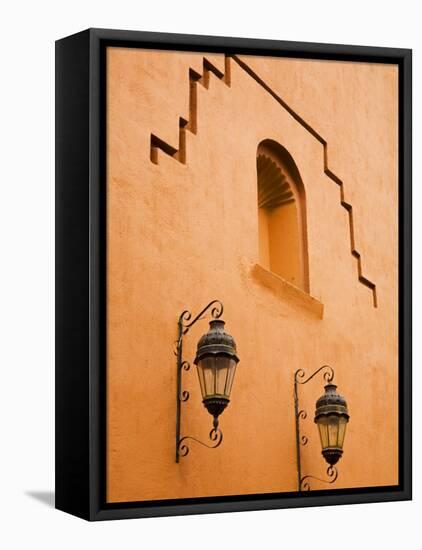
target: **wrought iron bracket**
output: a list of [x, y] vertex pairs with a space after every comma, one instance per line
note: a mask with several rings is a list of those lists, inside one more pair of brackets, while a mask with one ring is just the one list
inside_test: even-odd
[[295, 416], [296, 438], [297, 463], [298, 483], [298, 491], [308, 491], [311, 489], [310, 484], [311, 479], [330, 484], [335, 482], [338, 476], [338, 472], [336, 468], [330, 465], [327, 470], [327, 475], [328, 479], [323, 479], [310, 475], [302, 475], [301, 462], [301, 447], [308, 443], [308, 437], [301, 434], [300, 427], [300, 420], [307, 419], [307, 412], [299, 406], [298, 386], [306, 384], [322, 371], [325, 371], [323, 375], [324, 379], [327, 384], [332, 382], [334, 378], [334, 371], [332, 367], [328, 365], [324, 365], [314, 372], [307, 378], [304, 369], [298, 369], [294, 374], [294, 396]]
[[335, 466], [330, 465], [327, 469], [327, 475], [328, 479], [324, 479], [316, 477], [311, 475], [307, 475], [302, 477], [300, 483], [300, 491], [308, 491], [311, 489], [310, 485], [309, 480], [313, 479], [324, 483], [331, 484], [335, 482], [338, 476], [338, 472]]
[[177, 383], [176, 406], [176, 463], [178, 463], [181, 457], [186, 456], [189, 452], [189, 447], [186, 440], [192, 440], [208, 448], [217, 448], [221, 443], [223, 439], [223, 435], [221, 431], [218, 427], [214, 426], [210, 432], [209, 437], [211, 444], [205, 443], [194, 437], [190, 436], [185, 436], [181, 437], [181, 415], [182, 409], [181, 404], [187, 402], [190, 396], [189, 391], [182, 389], [182, 377], [183, 371], [189, 371], [190, 367], [190, 363], [183, 359], [183, 339], [193, 325], [198, 321], [204, 319], [204, 315], [211, 309], [211, 316], [215, 319], [220, 318], [223, 312], [223, 304], [218, 300], [214, 300], [201, 310], [201, 312], [192, 319], [192, 314], [186, 310], [181, 313], [178, 320], [178, 337], [176, 343], [175, 352], [177, 364]]

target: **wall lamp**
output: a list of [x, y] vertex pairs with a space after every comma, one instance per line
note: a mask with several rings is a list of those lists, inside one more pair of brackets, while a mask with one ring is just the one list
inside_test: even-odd
[[[219, 428], [219, 416], [228, 405], [236, 368], [239, 361], [236, 350], [236, 344], [232, 336], [226, 332], [224, 328], [225, 322], [220, 318], [223, 312], [223, 305], [218, 299], [209, 303], [192, 321], [192, 315], [188, 310], [183, 311], [178, 320], [178, 336], [175, 353], [177, 357], [176, 437], [176, 462], [178, 463], [181, 456], [185, 456], [190, 452], [186, 440], [192, 440], [208, 448], [217, 448], [221, 443], [224, 436]], [[210, 310], [212, 318], [208, 332], [203, 335], [198, 342], [196, 356], [194, 360], [197, 370], [204, 406], [213, 417], [213, 427], [209, 434], [212, 444], [205, 443], [191, 436], [181, 436], [181, 405], [189, 399], [189, 392], [182, 389], [182, 372], [190, 370], [190, 363], [183, 359], [183, 338], [197, 321], [203, 319], [204, 314]]]
[[[297, 370], [294, 375], [294, 396], [296, 431], [297, 466], [298, 474], [298, 491], [310, 490], [310, 479], [316, 480], [327, 483], [334, 483], [339, 475], [335, 465], [342, 456], [346, 426], [349, 420], [349, 415], [345, 399], [336, 392], [337, 386], [332, 383], [334, 378], [334, 370], [329, 365], [324, 365], [307, 378], [304, 369]], [[329, 465], [327, 471], [328, 479], [321, 479], [311, 475], [302, 476], [301, 465], [301, 447], [308, 443], [308, 436], [300, 434], [300, 419], [307, 418], [307, 412], [299, 407], [298, 386], [305, 384], [315, 377], [320, 371], [325, 371], [323, 376], [326, 383], [324, 387], [325, 393], [317, 400], [314, 421], [318, 427], [322, 449], [322, 455]]]

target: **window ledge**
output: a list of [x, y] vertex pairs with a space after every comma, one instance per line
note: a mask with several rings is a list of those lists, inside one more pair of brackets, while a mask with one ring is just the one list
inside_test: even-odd
[[290, 283], [281, 277], [264, 268], [259, 264], [255, 263], [251, 267], [250, 273], [253, 280], [268, 289], [279, 298], [290, 303], [291, 305], [301, 307], [321, 320], [323, 318], [324, 306], [321, 302], [309, 294]]

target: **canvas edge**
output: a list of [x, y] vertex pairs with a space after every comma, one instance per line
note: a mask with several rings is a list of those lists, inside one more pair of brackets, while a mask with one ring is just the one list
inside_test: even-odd
[[[66, 511], [93, 521], [102, 520], [271, 509], [279, 508], [408, 500], [412, 498], [411, 412], [411, 145], [412, 51], [408, 49], [369, 47], [220, 37], [98, 29], [89, 29], [72, 37], [85, 33], [89, 34], [89, 99], [89, 163], [85, 168], [89, 191], [89, 262], [85, 267], [89, 274], [89, 363], [88, 371], [89, 397], [89, 442], [84, 464], [88, 463], [89, 492], [88, 499], [80, 509], [84, 512]], [[400, 458], [403, 470], [400, 489], [389, 492], [371, 492], [342, 495], [328, 491], [323, 495], [309, 495], [292, 499], [284, 497], [266, 499], [234, 500], [226, 502], [183, 504], [164, 504], [150, 506], [129, 504], [112, 507], [105, 505], [104, 477], [105, 473], [104, 441], [101, 435], [105, 428], [104, 407], [104, 378], [101, 374], [101, 366], [104, 356], [105, 312], [101, 304], [105, 282], [105, 241], [102, 229], [104, 222], [104, 199], [101, 195], [105, 178], [104, 163], [105, 148], [104, 113], [104, 61], [101, 48], [113, 44], [134, 47], [223, 51], [227, 50], [258, 55], [278, 55], [326, 59], [335, 59], [389, 63], [397, 63], [400, 71], [400, 299], [401, 368], [400, 389]], [[57, 312], [59, 318], [63, 313]]]

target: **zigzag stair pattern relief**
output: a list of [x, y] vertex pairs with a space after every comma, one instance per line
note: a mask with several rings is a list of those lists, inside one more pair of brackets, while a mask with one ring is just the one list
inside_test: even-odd
[[197, 86], [202, 85], [205, 89], [209, 88], [210, 75], [212, 74], [222, 81], [230, 88], [230, 58], [225, 56], [225, 67], [224, 74], [205, 57], [203, 59], [203, 70], [202, 75], [191, 68], [189, 70], [189, 120], [179, 117], [179, 145], [177, 150], [154, 134], [151, 134], [151, 145], [150, 158], [153, 163], [158, 164], [158, 149], [182, 163], [186, 165], [186, 131], [190, 131], [193, 135], [197, 135]]
[[344, 195], [344, 182], [328, 168], [328, 142], [302, 118], [253, 71], [245, 62], [235, 55], [225, 55], [225, 63], [224, 74], [205, 57], [203, 59], [203, 70], [202, 75], [190, 67], [189, 72], [189, 120], [179, 117], [179, 144], [177, 150], [154, 134], [151, 134], [150, 158], [153, 163], [158, 164], [158, 149], [185, 165], [186, 163], [186, 130], [196, 135], [197, 131], [197, 86], [201, 85], [208, 89], [210, 76], [212, 74], [221, 80], [229, 87], [231, 86], [231, 74], [230, 67], [231, 59], [235, 62], [268, 93], [299, 123], [323, 145], [324, 157], [324, 173], [340, 187], [340, 204], [347, 211], [349, 220], [351, 253], [357, 262], [358, 281], [371, 290], [373, 298], [373, 307], [377, 307], [377, 298], [376, 285], [363, 275], [361, 255], [356, 248], [354, 234], [353, 207], [346, 201]]

